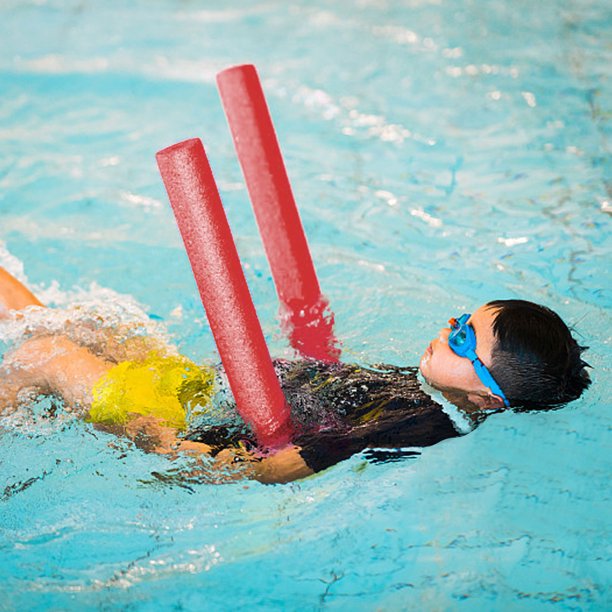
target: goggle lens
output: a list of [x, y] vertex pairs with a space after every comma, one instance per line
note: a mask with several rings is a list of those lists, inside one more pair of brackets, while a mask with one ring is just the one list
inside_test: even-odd
[[465, 342], [467, 338], [467, 334], [465, 329], [465, 325], [461, 325], [459, 321], [452, 317], [449, 321], [452, 330], [449, 336], [449, 344], [457, 346], [462, 346]]
[[466, 332], [462, 329], [458, 329], [453, 335], [452, 339], [452, 343], [453, 343], [457, 346], [462, 346], [465, 342], [467, 338]]

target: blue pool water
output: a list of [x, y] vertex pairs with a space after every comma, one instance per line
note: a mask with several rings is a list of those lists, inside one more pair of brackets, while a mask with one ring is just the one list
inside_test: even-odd
[[[359, 455], [307, 480], [280, 487], [248, 482], [219, 486], [161, 481], [152, 473], [169, 474], [177, 467], [161, 456], [148, 455], [67, 415], [45, 421], [36, 410], [0, 421], [0, 609], [213, 610], [246, 606], [264, 610], [610, 610], [610, 309], [610, 188], [611, 12], [607, 1], [403, 0], [260, 2], [5, 0], [0, 3], [0, 263], [25, 278], [44, 300], [79, 318], [96, 304], [108, 321], [143, 321], [196, 361], [216, 361], [215, 350], [155, 163], [154, 152], [182, 139], [199, 135], [207, 148], [272, 353], [291, 355], [278, 329], [276, 297], [214, 82], [216, 72], [235, 63], [255, 63], [260, 72], [322, 285], [334, 309], [347, 361], [413, 364], [448, 317], [495, 298], [521, 297], [550, 305], [579, 331], [595, 384], [582, 399], [555, 413], [497, 415], [471, 434], [427, 449], [418, 460], [371, 466]], [[23, 330], [3, 327], [0, 352], [7, 349]]]

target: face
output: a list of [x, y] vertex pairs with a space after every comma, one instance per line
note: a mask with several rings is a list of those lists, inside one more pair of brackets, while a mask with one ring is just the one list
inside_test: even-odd
[[[448, 337], [450, 333], [450, 327], [442, 328], [437, 336], [427, 348], [420, 361], [420, 371], [428, 383], [432, 386], [451, 395], [459, 394], [469, 398], [473, 402], [479, 405], [486, 399], [488, 403], [495, 403], [495, 398], [490, 391], [479, 379], [469, 358], [457, 356], [448, 345]], [[483, 306], [472, 314], [468, 322], [473, 327], [476, 337], [476, 354], [488, 368], [491, 364], [491, 357], [495, 341], [493, 330], [493, 324], [495, 316], [495, 309]]]

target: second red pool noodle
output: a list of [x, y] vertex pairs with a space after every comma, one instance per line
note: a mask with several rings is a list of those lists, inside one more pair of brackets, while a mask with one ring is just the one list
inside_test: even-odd
[[274, 280], [292, 346], [305, 356], [326, 361], [337, 361], [341, 353], [333, 331], [334, 314], [329, 310], [327, 300], [321, 291], [267, 104], [255, 66], [248, 64], [229, 68], [217, 74], [217, 83], [236, 149], [245, 179]]
[[210, 325], [239, 413], [254, 429], [258, 442], [264, 446], [278, 448], [290, 442], [292, 433], [290, 411], [277, 378], [241, 265], [213, 175], [200, 139], [190, 139], [167, 148], [157, 153], [157, 161], [189, 258], [193, 272]]

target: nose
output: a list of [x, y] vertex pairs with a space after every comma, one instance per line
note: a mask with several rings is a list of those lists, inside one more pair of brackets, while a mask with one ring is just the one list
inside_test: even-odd
[[446, 344], [450, 333], [450, 328], [442, 328], [439, 332], [439, 338], [441, 342]]

